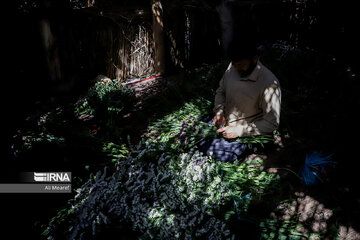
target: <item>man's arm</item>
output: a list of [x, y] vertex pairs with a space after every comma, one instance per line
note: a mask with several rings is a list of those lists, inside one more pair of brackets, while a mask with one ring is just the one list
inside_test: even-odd
[[237, 132], [241, 138], [243, 136], [257, 135], [269, 133], [273, 132], [274, 130], [278, 128], [280, 121], [281, 96], [281, 90], [278, 84], [274, 83], [267, 87], [264, 91], [262, 97], [260, 106], [263, 112], [263, 118], [256, 120], [252, 123], [251, 123], [246, 126], [237, 126]]
[[226, 99], [224, 81], [225, 77], [225, 73], [224, 75], [221, 80], [220, 80], [218, 89], [216, 91], [214, 106], [213, 112], [214, 110], [215, 115], [223, 115], [224, 113], [225, 103]]
[[244, 129], [243, 136], [250, 135], [256, 135], [270, 133], [277, 129], [279, 125], [280, 121], [281, 96], [281, 90], [279, 84], [272, 84], [267, 87], [264, 91], [261, 101], [261, 106], [263, 113], [263, 117], [260, 119], [255, 121], [248, 126]]
[[221, 128], [222, 127], [226, 124], [226, 120], [224, 116], [224, 111], [226, 98], [225, 91], [224, 83], [225, 73], [224, 75], [220, 81], [218, 89], [217, 88], [216, 93], [214, 107], [213, 112], [214, 110], [215, 115], [212, 120], [214, 126]]

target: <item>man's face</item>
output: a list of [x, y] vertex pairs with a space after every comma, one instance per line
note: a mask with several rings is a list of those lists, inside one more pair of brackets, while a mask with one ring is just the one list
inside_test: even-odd
[[258, 58], [257, 56], [252, 59], [253, 60], [248, 59], [244, 59], [237, 61], [232, 62], [233, 67], [238, 71], [241, 77], [246, 77], [250, 75], [256, 66]]

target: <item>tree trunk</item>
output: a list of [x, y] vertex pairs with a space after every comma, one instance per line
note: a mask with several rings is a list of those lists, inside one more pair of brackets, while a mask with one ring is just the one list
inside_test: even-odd
[[160, 0], [152, 0], [152, 8], [153, 24], [153, 28], [154, 50], [155, 48], [154, 69], [160, 74], [164, 74], [165, 72], [165, 56], [164, 35], [164, 31], [163, 14], [163, 10], [162, 5]]
[[228, 0], [222, 0], [220, 4], [216, 7], [216, 9], [219, 15], [221, 25], [222, 35], [221, 39], [222, 43], [223, 50], [224, 50], [226, 54], [228, 54], [227, 52], [228, 46], [231, 41], [233, 38], [233, 18], [232, 13], [231, 2]]
[[50, 25], [50, 21], [47, 19], [43, 19], [40, 23], [41, 35], [42, 37], [45, 54], [49, 77], [50, 78], [52, 82], [59, 82], [62, 78], [61, 74], [60, 61], [59, 57], [58, 50], [55, 39], [51, 31]]

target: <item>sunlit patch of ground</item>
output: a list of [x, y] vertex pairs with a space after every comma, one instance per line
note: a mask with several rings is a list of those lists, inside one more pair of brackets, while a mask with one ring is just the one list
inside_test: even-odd
[[[273, 221], [270, 228], [275, 226], [280, 226], [279, 231], [280, 231], [279, 235], [281, 240], [281, 233], [287, 231], [287, 234], [299, 237], [293, 239], [331, 240], [335, 238], [341, 240], [360, 240], [360, 233], [350, 226], [349, 227], [341, 225], [335, 231], [338, 233], [330, 233], [334, 230], [334, 226], [331, 227], [331, 219], [334, 215], [332, 210], [328, 208], [322, 203], [310, 196], [302, 192], [296, 192], [294, 200], [287, 200], [280, 203], [270, 215], [271, 219], [277, 223], [275, 225]], [[290, 228], [288, 229], [280, 230], [283, 228]], [[275, 237], [270, 239], [276, 239]]]
[[338, 236], [340, 240], [356, 240], [360, 239], [360, 233], [354, 230], [352, 227], [340, 226], [340, 230]]

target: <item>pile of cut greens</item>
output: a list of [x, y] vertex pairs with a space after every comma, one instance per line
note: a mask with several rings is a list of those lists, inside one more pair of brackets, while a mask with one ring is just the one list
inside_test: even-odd
[[[260, 199], [265, 192], [276, 189], [268, 186], [277, 184], [279, 176], [261, 171], [259, 164], [255, 165], [250, 163], [234, 164], [224, 163], [203, 155], [195, 148], [195, 143], [204, 138], [216, 136], [214, 127], [198, 120], [200, 116], [209, 113], [210, 102], [204, 99], [198, 98], [188, 102], [181, 108], [152, 123], [149, 127], [146, 136], [136, 146], [132, 146], [127, 157], [122, 156], [116, 164], [116, 172], [110, 173], [105, 169], [89, 179], [81, 188], [77, 189], [78, 193], [66, 209], [61, 210], [50, 222], [43, 234], [50, 239], [62, 238], [67, 239], [87, 239], [98, 235], [106, 225], [131, 225], [133, 234], [140, 239], [235, 239], [239, 233], [229, 227], [236, 214], [246, 214], [246, 210], [253, 199]], [[256, 159], [255, 162], [261, 163], [261, 159]]]

